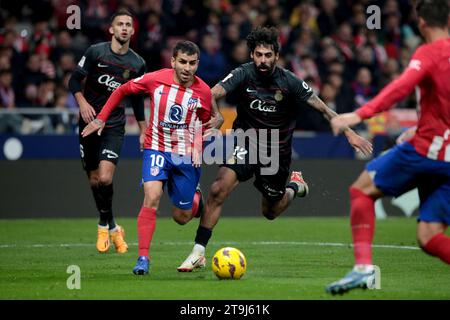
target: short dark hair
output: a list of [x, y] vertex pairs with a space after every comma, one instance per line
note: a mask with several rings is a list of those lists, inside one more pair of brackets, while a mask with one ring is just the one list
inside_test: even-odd
[[448, 22], [450, 10], [448, 0], [418, 0], [416, 6], [416, 11], [418, 16], [425, 20], [426, 23], [431, 27], [437, 27], [444, 28], [448, 26]]
[[246, 39], [248, 48], [252, 53], [258, 45], [268, 46], [272, 46], [276, 55], [280, 49], [280, 45], [278, 41], [279, 31], [274, 27], [257, 27], [248, 35]]
[[177, 57], [179, 50], [181, 53], [185, 53], [188, 55], [192, 55], [197, 54], [198, 58], [200, 57], [200, 50], [198, 46], [194, 43], [190, 41], [184, 40], [177, 42], [173, 50], [173, 54], [171, 55], [175, 58]]
[[125, 9], [121, 9], [117, 11], [111, 16], [110, 21], [112, 23], [116, 17], [121, 16], [128, 16], [134, 19], [134, 18], [133, 14], [129, 11]]

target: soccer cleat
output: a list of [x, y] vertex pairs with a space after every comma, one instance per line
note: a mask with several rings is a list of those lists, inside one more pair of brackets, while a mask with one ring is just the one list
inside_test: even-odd
[[128, 246], [124, 239], [125, 235], [125, 232], [122, 226], [116, 225], [116, 228], [111, 233], [111, 239], [115, 247], [117, 253], [126, 253], [128, 250]]
[[375, 283], [375, 270], [367, 271], [368, 272], [359, 271], [355, 268], [346, 274], [344, 278], [332, 283], [326, 287], [326, 292], [333, 294], [342, 294], [347, 292], [353, 289], [360, 288], [365, 289], [369, 288], [373, 288]]
[[[200, 185], [199, 183], [196, 188], [196, 191], [194, 195], [193, 202], [192, 210], [194, 218], [198, 218], [202, 216], [204, 212], [204, 204], [202, 192]], [[194, 213], [195, 211], [195, 215]]]
[[110, 244], [110, 240], [109, 236], [108, 227], [106, 226], [107, 227], [98, 226], [97, 239], [96, 247], [100, 254], [101, 253], [105, 253], [109, 250]]
[[144, 256], [139, 256], [136, 265], [133, 269], [133, 273], [136, 275], [144, 275], [148, 274], [149, 270], [149, 266], [150, 262], [148, 257]]
[[206, 260], [204, 256], [197, 253], [191, 253], [188, 257], [177, 269], [180, 272], [191, 272], [194, 270], [193, 269], [206, 267], [205, 266], [206, 264]]
[[298, 189], [296, 196], [300, 197], [304, 197], [309, 194], [309, 189], [308, 185], [305, 181], [302, 176], [302, 173], [299, 171], [293, 171], [291, 174], [290, 180], [289, 184], [293, 184], [297, 185]]

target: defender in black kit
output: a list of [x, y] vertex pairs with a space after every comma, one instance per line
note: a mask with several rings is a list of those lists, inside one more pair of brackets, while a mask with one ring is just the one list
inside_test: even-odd
[[[205, 254], [205, 248], [211, 236], [212, 231], [220, 216], [222, 206], [226, 198], [238, 184], [255, 176], [254, 186], [262, 193], [262, 213], [267, 219], [272, 220], [279, 216], [290, 204], [295, 196], [304, 197], [310, 192], [307, 183], [303, 180], [301, 172], [293, 171], [287, 184], [291, 160], [291, 144], [298, 109], [306, 106], [316, 108], [329, 120], [338, 115], [315, 95], [305, 82], [298, 78], [291, 72], [276, 66], [280, 48], [277, 29], [264, 27], [253, 30], [247, 38], [247, 42], [252, 62], [242, 65], [234, 70], [212, 88], [214, 99], [219, 99], [231, 92], [237, 100], [237, 117], [233, 125], [233, 129], [255, 130], [260, 132], [264, 129], [279, 133], [278, 141], [270, 143], [259, 134], [254, 138], [247, 139], [242, 145], [237, 145], [233, 156], [219, 169], [216, 179], [210, 189], [204, 214], [201, 219], [195, 240], [195, 244], [192, 252], [180, 267], [184, 270], [196, 267], [195, 262]], [[279, 153], [278, 170], [269, 175], [263, 170], [267, 165], [262, 163], [258, 153], [257, 161], [251, 161], [251, 154], [259, 150], [261, 147]], [[350, 144], [357, 150], [367, 154], [373, 150], [371, 144], [348, 128], [345, 133]]]
[[[134, 33], [132, 15], [127, 11], [119, 11], [112, 16], [109, 31], [112, 35], [111, 42], [106, 42], [93, 45], [89, 47], [80, 61], [69, 82], [69, 88], [74, 95], [80, 108], [79, 130], [80, 134], [85, 126], [95, 118], [113, 91], [121, 85], [132, 79], [144, 75], [146, 68], [144, 60], [129, 47], [131, 37]], [[113, 177], [122, 147], [125, 131], [125, 108], [132, 107], [140, 129], [140, 138], [141, 150], [144, 142], [146, 128], [144, 112], [144, 103], [142, 95], [122, 100], [122, 108], [117, 108], [110, 117], [101, 136], [94, 135], [84, 138], [79, 135], [80, 147], [80, 154], [84, 170], [86, 171], [100, 217], [98, 226], [97, 249], [100, 253], [108, 252], [111, 239], [118, 253], [127, 253], [128, 247], [124, 239], [124, 229], [115, 223], [112, 208], [113, 186]], [[84, 90], [81, 83], [85, 78]]]

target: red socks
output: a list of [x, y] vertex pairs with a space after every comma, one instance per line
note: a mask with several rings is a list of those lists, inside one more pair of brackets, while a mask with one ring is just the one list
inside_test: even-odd
[[352, 187], [349, 189], [351, 205], [350, 221], [351, 225], [354, 248], [355, 264], [372, 264], [372, 251], [371, 247], [374, 235], [375, 215], [374, 200], [357, 188]]
[[450, 264], [450, 237], [443, 234], [444, 233], [440, 233], [438, 234], [437, 234], [428, 241], [424, 247], [424, 250], [431, 255], [439, 257], [441, 260], [448, 264]]
[[144, 207], [141, 207], [138, 217], [137, 221], [138, 237], [138, 256], [149, 256], [149, 252], [150, 244], [152, 239], [156, 224], [156, 209]]

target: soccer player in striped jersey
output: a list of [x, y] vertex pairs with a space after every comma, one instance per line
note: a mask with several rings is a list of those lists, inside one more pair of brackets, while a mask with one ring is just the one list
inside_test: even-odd
[[335, 134], [339, 133], [343, 127], [359, 124], [363, 119], [367, 119], [380, 112], [387, 110], [409, 94], [418, 86], [419, 100], [419, 118], [415, 134], [411, 139], [398, 145], [385, 154], [367, 164], [366, 169], [350, 187], [351, 212], [350, 217], [354, 248], [355, 266], [344, 278], [329, 285], [326, 290], [332, 294], [345, 292], [358, 287], [364, 288], [373, 284], [375, 271], [372, 262], [371, 246], [373, 239], [375, 218], [374, 201], [385, 195], [396, 197], [418, 186], [420, 201], [420, 211], [417, 228], [417, 237], [420, 247], [427, 253], [440, 259], [450, 265], [450, 237], [443, 234], [450, 223], [450, 48], [450, 40], [448, 27], [449, 5], [448, 0], [419, 0], [416, 6], [419, 23], [419, 30], [427, 42], [417, 48], [408, 66], [401, 76], [388, 85], [374, 98], [355, 112], [341, 115], [330, 120]]
[[144, 148], [142, 177], [144, 189], [144, 201], [138, 216], [137, 226], [138, 232], [139, 258], [133, 272], [137, 275], [147, 274], [149, 270], [149, 249], [156, 223], [156, 212], [165, 186], [173, 204], [173, 217], [176, 222], [183, 225], [200, 213], [202, 205], [201, 196], [197, 188], [201, 172], [199, 159], [202, 149], [202, 133], [204, 129], [210, 126], [217, 128], [222, 124], [223, 120], [212, 98], [211, 91], [208, 85], [195, 75], [198, 67], [200, 51], [197, 45], [189, 41], [179, 41], [174, 48], [171, 61], [172, 69], [164, 69], [146, 74], [126, 83], [115, 90], [98, 115], [82, 132], [82, 136], [86, 136], [96, 131], [100, 134], [110, 113], [126, 95], [149, 94], [151, 101], [151, 114], [144, 144]]

